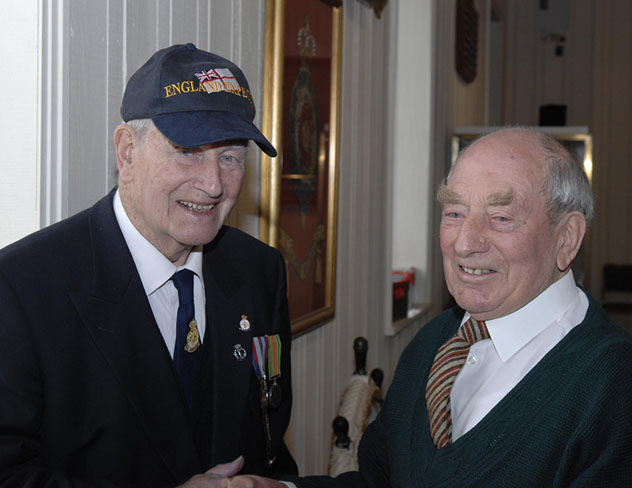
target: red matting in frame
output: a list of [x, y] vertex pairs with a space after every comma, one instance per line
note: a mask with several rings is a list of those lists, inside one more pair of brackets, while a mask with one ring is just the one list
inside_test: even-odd
[[286, 260], [288, 271], [290, 318], [292, 322], [307, 317], [327, 307], [327, 261], [332, 258], [328, 254], [327, 233], [330, 228], [328, 205], [331, 189], [329, 176], [330, 164], [329, 140], [332, 75], [332, 42], [333, 30], [332, 7], [321, 0], [287, 0], [285, 11], [285, 28], [283, 95], [283, 162], [281, 180], [281, 203], [279, 217], [279, 247]]

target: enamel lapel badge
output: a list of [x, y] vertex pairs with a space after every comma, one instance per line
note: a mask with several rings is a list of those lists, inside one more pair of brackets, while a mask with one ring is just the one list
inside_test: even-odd
[[248, 332], [250, 330], [251, 326], [251, 325], [247, 318], [247, 315], [241, 315], [241, 319], [239, 323], [239, 327], [240, 331], [244, 332]]

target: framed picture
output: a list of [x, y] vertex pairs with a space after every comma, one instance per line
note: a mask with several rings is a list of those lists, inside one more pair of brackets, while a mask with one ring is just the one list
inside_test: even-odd
[[337, 176], [339, 127], [342, 2], [330, 0], [267, 0], [266, 12], [263, 118], [263, 130], [280, 154], [275, 158], [262, 156], [260, 238], [281, 251], [287, 264], [289, 306], [293, 335], [301, 334], [331, 318], [335, 311], [337, 208]]

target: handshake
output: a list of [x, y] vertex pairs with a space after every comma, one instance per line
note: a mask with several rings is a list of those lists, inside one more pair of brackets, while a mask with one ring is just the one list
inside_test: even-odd
[[245, 475], [235, 476], [243, 468], [244, 460], [241, 456], [229, 463], [217, 465], [206, 472], [193, 477], [178, 488], [286, 488], [288, 485], [284, 483], [270, 479], [252, 475]]

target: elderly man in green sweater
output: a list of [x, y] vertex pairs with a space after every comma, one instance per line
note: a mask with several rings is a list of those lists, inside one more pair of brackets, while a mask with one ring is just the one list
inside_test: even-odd
[[442, 313], [421, 330], [402, 354], [382, 411], [365, 432], [359, 448], [359, 472], [345, 473], [337, 478], [309, 477], [281, 482], [246, 476], [221, 481], [232, 488], [296, 486], [300, 488], [323, 487], [486, 487], [530, 488], [535, 487], [632, 487], [632, 336], [616, 326], [587, 292], [576, 285], [571, 268], [594, 212], [590, 186], [580, 164], [552, 137], [534, 130], [511, 128], [489, 133], [466, 148], [437, 194], [442, 208], [440, 238], [445, 278], [449, 290], [459, 307]]

